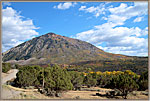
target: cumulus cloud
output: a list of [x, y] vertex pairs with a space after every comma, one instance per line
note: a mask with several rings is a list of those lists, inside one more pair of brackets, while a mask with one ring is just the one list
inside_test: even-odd
[[[139, 38], [144, 34], [141, 32], [145, 32], [146, 36], [148, 34], [148, 30], [144, 29], [145, 30], [142, 30], [138, 27], [126, 28], [128, 27], [117, 27], [113, 28], [112, 26], [108, 26], [112, 24], [111, 23], [107, 23], [100, 26], [95, 26], [95, 29], [94, 29], [79, 33], [76, 36], [76, 38], [89, 42], [97, 46], [99, 46], [104, 43], [106, 43], [106, 47], [100, 48], [103, 49], [105, 51], [118, 54], [134, 55], [138, 55], [143, 54], [147, 55], [148, 41], [148, 40], [144, 38]], [[132, 50], [134, 53], [134, 54], [131, 52]]]
[[141, 19], [145, 18], [141, 16], [143, 16], [147, 14], [148, 14], [148, 4], [144, 2], [142, 3], [135, 2], [133, 6], [127, 6], [127, 4], [123, 3], [119, 4], [121, 5], [117, 7], [109, 7], [109, 9], [108, 9], [111, 14], [112, 15], [110, 15], [107, 17], [106, 17], [108, 20], [108, 22], [112, 22], [118, 25], [124, 25], [124, 22], [129, 19], [133, 17], [138, 17], [132, 22], [139, 22], [143, 20]]
[[74, 2], [75, 3], [71, 2], [64, 2], [66, 3], [61, 3], [58, 5], [53, 7], [56, 9], [60, 9], [62, 10], [69, 9], [71, 7], [73, 7], [78, 3]]
[[[146, 29], [142, 30], [138, 27], [134, 27], [130, 28], [126, 27], [115, 27], [115, 24], [111, 23], [107, 23], [97, 26], [94, 27], [96, 28], [87, 31], [76, 34], [76, 37], [83, 40], [87, 41], [94, 44], [98, 44], [103, 42], [107, 42], [109, 44], [106, 44], [110, 46], [115, 45], [113, 46], [118, 45], [125, 45], [126, 43], [126, 47], [127, 46], [132, 43], [134, 42], [130, 41], [128, 45], [128, 42], [126, 42], [128, 38], [129, 40], [130, 36], [137, 37], [137, 38], [143, 35], [142, 31], [143, 32], [144, 32], [148, 31]], [[125, 40], [125, 42], [122, 41]], [[120, 41], [119, 43], [117, 42]]]
[[133, 22], [138, 22], [142, 21], [144, 17], [137, 17], [136, 20], [135, 18]]
[[[119, 17], [124, 19], [125, 22], [126, 20], [131, 18], [132, 17], [140, 16], [148, 14], [148, 3], [144, 2], [143, 3], [135, 2], [133, 6], [127, 6], [127, 4], [123, 3], [121, 3], [119, 7], [110, 7], [109, 10], [113, 16], [114, 15], [115, 15]], [[137, 21], [141, 21], [142, 19], [142, 17], [137, 17], [139, 18], [135, 20]], [[123, 19], [118, 19], [120, 21]]]
[[34, 37], [40, 33], [36, 32], [36, 29], [39, 29], [32, 23], [34, 22], [30, 19], [26, 20], [22, 20], [26, 18], [22, 16], [21, 17], [20, 12], [18, 12], [11, 7], [7, 7], [7, 8], [2, 10], [2, 51], [4, 52], [9, 49], [25, 41], [26, 40], [30, 39]]
[[[110, 13], [111, 14], [102, 18], [103, 19], [107, 20], [107, 22], [103, 24], [95, 26], [93, 29], [89, 30], [79, 33], [76, 34], [76, 38], [79, 39], [89, 42], [104, 50], [105, 51], [118, 54], [122, 54], [134, 56], [147, 56], [148, 54], [148, 40], [146, 36], [148, 35], [148, 27], [147, 27], [144, 29], [142, 29], [138, 27], [130, 27], [132, 28], [117, 26], [120, 25], [124, 25], [125, 21], [133, 17], [146, 15], [147, 13], [147, 3], [135, 3], [135, 4], [131, 6], [127, 6], [127, 4], [123, 3], [122, 3], [117, 7], [113, 7], [111, 6], [107, 9]], [[79, 9], [86, 9], [86, 7], [82, 7]], [[105, 43], [105, 46], [102, 45]]]
[[[79, 9], [79, 11], [85, 11], [87, 13], [93, 13], [95, 17], [96, 16], [97, 17], [101, 15], [104, 15], [106, 11], [108, 11], [112, 14], [107, 18], [111, 21], [111, 20], [113, 21], [117, 21], [117, 20], [121, 22], [121, 21], [124, 22], [126, 20], [132, 18], [130, 17], [140, 16], [144, 15], [148, 13], [148, 3], [146, 2], [135, 2], [134, 5], [130, 6], [126, 5], [128, 4], [123, 3], [119, 4], [121, 5], [117, 7], [114, 7], [111, 5], [108, 7], [104, 7], [107, 5], [105, 4], [109, 4], [111, 3], [102, 3], [98, 6], [93, 6], [89, 7], [85, 6], [81, 6]], [[141, 17], [142, 18], [138, 18], [138, 21], [143, 18]], [[104, 17], [105, 19], [108, 17]]]
[[105, 14], [104, 10], [105, 12], [105, 5], [103, 4], [98, 5], [100, 6], [93, 7], [95, 6], [90, 7], [82, 6], [79, 8], [79, 11], [84, 11], [88, 13], [93, 13], [95, 16], [96, 17], [100, 16], [101, 14]]
[[126, 16], [124, 17], [130, 18], [134, 16], [139, 16], [145, 14], [149, 13], [148, 12], [148, 3], [146, 2], [141, 3], [137, 2], [135, 2], [133, 6], [127, 6], [127, 4], [123, 3], [121, 3], [119, 7], [115, 7], [109, 8], [109, 10], [112, 14], [116, 14], [122, 16]]

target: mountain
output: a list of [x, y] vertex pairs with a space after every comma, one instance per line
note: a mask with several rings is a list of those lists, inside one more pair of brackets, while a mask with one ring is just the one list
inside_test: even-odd
[[108, 60], [119, 59], [130, 59], [131, 57], [126, 56], [118, 54], [107, 53], [91, 44], [84, 41], [63, 36], [55, 34], [56, 33], [47, 33], [47, 34], [34, 38], [31, 40], [25, 42], [13, 48], [2, 54], [3, 58], [1, 59], [5, 62], [7, 61], [16, 62], [26, 62], [26, 64], [45, 64], [49, 63], [68, 64], [82, 62], [86, 61], [103, 60], [110, 59]]

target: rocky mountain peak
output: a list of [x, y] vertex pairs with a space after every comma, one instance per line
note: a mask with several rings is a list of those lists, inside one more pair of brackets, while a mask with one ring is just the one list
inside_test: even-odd
[[[26, 60], [32, 58], [39, 59], [44, 58], [44, 60], [42, 60], [42, 63], [53, 63], [66, 64], [70, 63], [86, 61], [92, 60], [107, 59], [122, 58], [126, 57], [122, 55], [118, 55], [107, 53], [91, 44], [80, 40], [67, 37], [63, 36], [51, 32], [44, 35], [34, 38], [31, 40], [25, 42], [15, 47], [10, 49], [8, 52], [3, 55], [3, 59], [2, 59], [5, 63], [5, 61], [16, 60]], [[39, 63], [40, 59], [39, 61], [38, 59], [36, 63]]]

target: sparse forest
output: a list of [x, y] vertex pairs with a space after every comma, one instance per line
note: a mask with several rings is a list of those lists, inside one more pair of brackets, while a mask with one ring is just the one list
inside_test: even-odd
[[40, 93], [45, 95], [48, 96], [54, 96], [58, 97], [61, 96], [62, 93], [71, 90], [82, 90], [83, 85], [89, 87], [87, 88], [94, 87], [109, 88], [114, 90], [115, 93], [112, 95], [115, 96], [119, 95], [123, 97], [121, 98], [127, 99], [128, 95], [129, 94], [134, 91], [139, 90], [144, 90], [148, 89], [148, 71], [141, 73], [141, 75], [139, 75], [135, 73], [130, 70], [120, 71], [107, 71], [103, 72], [99, 71], [95, 72], [90, 69], [89, 68], [86, 72], [74, 71], [68, 71], [68, 69], [60, 67], [61, 66], [55, 65], [52, 66], [48, 65], [50, 66], [44, 68], [39, 66], [22, 66], [17, 74], [17, 78], [13, 81], [14, 86], [22, 88], [33, 87], [37, 89]]

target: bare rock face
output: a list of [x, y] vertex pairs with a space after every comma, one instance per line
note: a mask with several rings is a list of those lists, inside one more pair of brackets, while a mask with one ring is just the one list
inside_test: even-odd
[[37, 63], [42, 61], [42, 63], [51, 63], [66, 64], [75, 63], [85, 61], [93, 60], [108, 59], [116, 59], [129, 58], [129, 57], [122, 55], [118, 55], [105, 52], [102, 50], [89, 43], [77, 39], [69, 38], [64, 36], [58, 35], [54, 33], [47, 33], [47, 34], [34, 38], [31, 40], [25, 42], [13, 48], [2, 54], [3, 56], [2, 60], [5, 62], [7, 61], [14, 60], [20, 61], [21, 60], [27, 60], [31, 58], [37, 61], [30, 61], [30, 63], [33, 62], [37, 64]]

